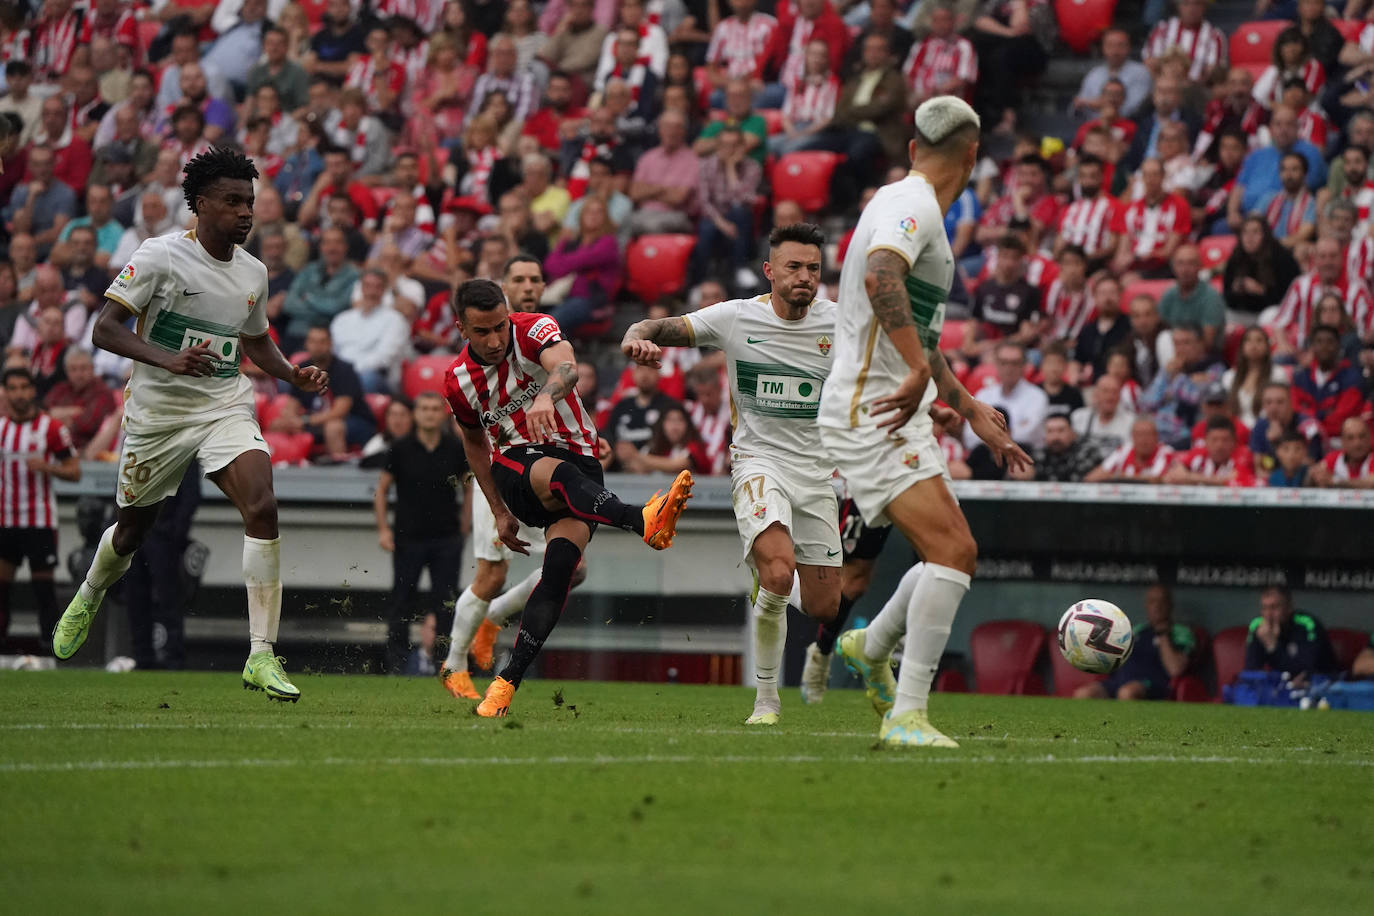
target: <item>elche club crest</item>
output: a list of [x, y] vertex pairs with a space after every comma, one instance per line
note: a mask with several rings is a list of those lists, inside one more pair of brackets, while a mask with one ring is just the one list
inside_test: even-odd
[[825, 335], [820, 335], [816, 341], [818, 349], [822, 356], [828, 357], [832, 348], [832, 341], [830, 337]]

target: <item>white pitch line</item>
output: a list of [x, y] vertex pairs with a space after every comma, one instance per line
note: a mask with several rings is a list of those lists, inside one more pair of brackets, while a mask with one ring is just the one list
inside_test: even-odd
[[1374, 760], [1363, 759], [1347, 760], [1320, 759], [1298, 760], [1220, 756], [1152, 755], [1097, 755], [1078, 757], [1047, 755], [1009, 757], [960, 755], [956, 753], [884, 752], [838, 758], [814, 755], [609, 755], [530, 757], [410, 757], [350, 758], [328, 757], [317, 760], [259, 758], [191, 760], [95, 760], [52, 762], [0, 762], [0, 773], [24, 773], [180, 769], [244, 769], [330, 766], [335, 767], [430, 767], [579, 765], [774, 764], [855, 763], [983, 765], [1140, 764], [1229, 765], [1283, 765], [1366, 767], [1374, 766]]

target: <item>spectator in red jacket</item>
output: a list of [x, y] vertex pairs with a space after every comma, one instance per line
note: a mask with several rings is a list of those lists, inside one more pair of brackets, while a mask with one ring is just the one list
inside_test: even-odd
[[1351, 417], [1344, 422], [1341, 433], [1340, 448], [1329, 453], [1324, 460], [1313, 466], [1311, 474], [1315, 486], [1361, 489], [1374, 489], [1374, 450], [1371, 446], [1371, 431], [1368, 423], [1360, 417]]
[[[828, 46], [831, 72], [840, 74], [851, 38], [849, 30], [842, 18], [835, 12], [829, 0], [794, 0], [791, 4], [795, 9], [795, 16], [786, 16], [785, 4], [779, 3], [779, 27], [774, 34], [772, 56], [779, 69], [779, 83], [784, 89], [801, 78], [805, 69], [805, 53], [807, 44], [818, 39]], [[780, 107], [780, 100], [777, 105], [759, 107]]]
[[573, 87], [570, 75], [556, 70], [549, 78], [541, 105], [525, 123], [522, 132], [523, 136], [533, 137], [546, 151], [559, 152], [565, 137], [565, 123], [580, 120], [585, 114], [585, 110], [573, 105]]
[[1204, 445], [1174, 456], [1174, 462], [1162, 478], [1165, 483], [1217, 486], [1247, 487], [1256, 485], [1252, 459], [1247, 449], [1239, 445], [1234, 425], [1228, 417], [1217, 416], [1207, 421]]
[[1341, 358], [1340, 330], [1327, 325], [1320, 325], [1313, 330], [1309, 341], [1313, 358], [1312, 364], [1294, 374], [1292, 382], [1295, 405], [1300, 412], [1311, 414], [1319, 421], [1326, 436], [1333, 439], [1340, 436], [1345, 420], [1359, 414], [1363, 406], [1361, 373]]
[[34, 135], [34, 145], [46, 145], [55, 153], [54, 177], [79, 194], [83, 192], [93, 166], [93, 155], [90, 145], [76, 134], [71, 123], [71, 111], [64, 95], [56, 95], [45, 99], [41, 106], [40, 128]]
[[68, 428], [71, 433], [74, 446], [80, 451], [92, 439], [107, 416], [115, 411], [115, 399], [112, 391], [95, 373], [92, 357], [82, 349], [68, 348], [63, 355], [65, 379], [56, 383], [44, 398], [44, 407], [48, 414]]

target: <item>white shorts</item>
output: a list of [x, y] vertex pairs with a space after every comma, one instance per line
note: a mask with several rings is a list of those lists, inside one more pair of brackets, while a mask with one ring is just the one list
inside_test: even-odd
[[927, 413], [920, 413], [895, 433], [885, 433], [872, 426], [844, 429], [821, 426], [820, 430], [823, 445], [845, 479], [849, 494], [867, 525], [874, 527], [891, 524], [884, 511], [894, 498], [918, 482], [938, 476], [952, 484], [942, 450], [934, 435], [932, 422]]
[[772, 524], [779, 523], [788, 530], [794, 545], [794, 557], [798, 564], [838, 568], [842, 563], [842, 548], [838, 524], [838, 503], [830, 479], [802, 480], [790, 475], [771, 462], [736, 457], [732, 467], [733, 503], [745, 559], [753, 567], [752, 546], [756, 538]]
[[121, 507], [156, 505], [176, 492], [191, 460], [199, 457], [203, 474], [207, 476], [224, 468], [243, 453], [256, 450], [271, 455], [256, 419], [248, 414], [236, 414], [211, 421], [204, 425], [190, 425], [149, 433], [138, 433], [126, 430], [120, 461], [120, 471], [115, 504]]
[[[494, 563], [508, 562], [514, 554], [500, 539], [497, 534], [495, 518], [488, 503], [478, 487], [472, 486], [472, 531], [471, 536], [474, 558]], [[521, 522], [517, 536], [530, 544], [530, 554], [543, 553], [545, 546], [545, 536], [542, 530], [530, 528]]]

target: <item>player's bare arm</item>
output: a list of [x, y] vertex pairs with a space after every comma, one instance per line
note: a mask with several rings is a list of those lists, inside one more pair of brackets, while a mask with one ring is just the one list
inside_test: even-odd
[[269, 375], [308, 392], [324, 391], [328, 385], [328, 373], [317, 367], [298, 367], [291, 365], [268, 334], [257, 337], [241, 336], [240, 343], [243, 353], [265, 372]]
[[942, 354], [937, 350], [931, 357], [933, 376], [940, 397], [949, 407], [967, 420], [975, 434], [989, 446], [998, 465], [1005, 465], [1013, 472], [1031, 468], [1034, 462], [1010, 437], [1005, 418], [1001, 412], [972, 396], [957, 378]]
[[94, 346], [118, 355], [180, 375], [196, 377], [209, 377], [215, 372], [215, 363], [206, 345], [198, 345], [173, 354], [147, 342], [124, 324], [132, 313], [125, 305], [107, 298], [93, 327], [92, 340]]
[[661, 354], [660, 346], [694, 346], [694, 336], [688, 322], [679, 316], [659, 319], [646, 319], [635, 323], [627, 331], [622, 341], [621, 349], [624, 354], [639, 364], [658, 367]]
[[500, 496], [491, 473], [490, 444], [486, 430], [475, 429], [460, 425], [462, 443], [467, 461], [475, 483], [486, 499], [496, 521], [496, 530], [503, 543], [513, 551], [528, 556], [528, 543], [518, 537], [519, 522], [506, 506]]
[[894, 430], [905, 424], [916, 412], [932, 375], [932, 370], [917, 332], [905, 284], [905, 277], [911, 267], [905, 258], [893, 250], [879, 249], [868, 256], [865, 287], [871, 307], [879, 323], [909, 368], [909, 373], [893, 394], [875, 401], [872, 411], [873, 415], [890, 414], [878, 423], [878, 428]]
[[576, 388], [577, 379], [576, 358], [571, 344], [565, 340], [545, 349], [540, 354], [541, 365], [549, 374], [549, 379], [526, 412], [527, 428], [530, 439], [536, 443], [542, 443], [549, 440], [557, 430], [556, 403], [562, 400]]
[[31, 456], [27, 461], [27, 467], [32, 472], [46, 475], [70, 482], [75, 482], [81, 479], [82, 474], [79, 456], [74, 453], [56, 463], [49, 463], [40, 455]]

